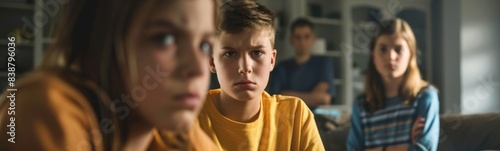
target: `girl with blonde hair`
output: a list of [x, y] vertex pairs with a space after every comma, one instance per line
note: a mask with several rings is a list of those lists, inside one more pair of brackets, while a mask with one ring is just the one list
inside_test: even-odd
[[370, 59], [367, 71], [365, 87], [365, 94], [357, 99], [353, 106], [350, 132], [349, 133], [347, 142], [348, 150], [431, 150], [436, 151], [439, 137], [439, 103], [437, 91], [432, 85], [422, 79], [417, 64], [417, 50], [415, 37], [411, 28], [404, 20], [398, 19], [393, 19], [383, 24], [378, 35], [375, 36], [370, 46]]

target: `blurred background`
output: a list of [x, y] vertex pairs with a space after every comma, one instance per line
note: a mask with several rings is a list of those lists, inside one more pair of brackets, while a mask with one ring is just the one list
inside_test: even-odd
[[[277, 15], [277, 21], [276, 47], [279, 61], [293, 56], [294, 50], [289, 41], [290, 37], [290, 23], [298, 17], [306, 17], [315, 24], [315, 31], [318, 37], [312, 52], [318, 55], [330, 56], [334, 59], [335, 73], [334, 82], [337, 88], [337, 98], [334, 106], [349, 111], [352, 102], [356, 96], [362, 93], [364, 78], [364, 74], [369, 56], [368, 45], [373, 35], [377, 32], [380, 21], [390, 18], [397, 17], [404, 19], [410, 24], [414, 31], [417, 41], [419, 56], [419, 66], [424, 79], [431, 82], [440, 90], [441, 112], [445, 114], [450, 113], [479, 113], [500, 111], [500, 8], [500, 1], [496, 0], [346, 0], [256, 0], [260, 3], [273, 10]], [[18, 78], [38, 64], [41, 60], [45, 51], [52, 42], [52, 36], [57, 24], [64, 5], [69, 0], [0, 0], [0, 35], [5, 38], [0, 38], [0, 48], [3, 48], [5, 53], [0, 53], [0, 60], [4, 65], [0, 66], [0, 86], [5, 87], [7, 83], [7, 35], [16, 37], [17, 48], [16, 55], [16, 73]], [[215, 84], [216, 77], [212, 78]]]
[[430, 82], [439, 89], [441, 130], [438, 150], [466, 151], [479, 150], [500, 150], [500, 130], [492, 125], [500, 125], [500, 8], [500, 0], [494, 0], [258, 0], [263, 4], [272, 9], [278, 15], [276, 46], [278, 53], [278, 61], [294, 56], [294, 50], [290, 43], [290, 25], [296, 18], [305, 17], [314, 23], [317, 40], [312, 51], [317, 55], [333, 57], [335, 71], [334, 82], [338, 92], [334, 104], [320, 108], [321, 113], [334, 118], [333, 128], [328, 128], [328, 120], [316, 119], [324, 143], [327, 150], [345, 150], [346, 138], [348, 133], [350, 116], [353, 100], [363, 92], [364, 86], [364, 75], [369, 59], [369, 44], [373, 35], [377, 33], [381, 21], [396, 17], [406, 20], [413, 29], [417, 41], [418, 57], [418, 62], [422, 78]]
[[[256, 0], [277, 13], [277, 30], [275, 47], [278, 51], [278, 61], [294, 56], [294, 50], [290, 43], [290, 23], [300, 17], [305, 17], [314, 23], [317, 40], [314, 46], [313, 53], [317, 55], [329, 56], [334, 60], [335, 74], [333, 78], [338, 92], [334, 104], [322, 107], [341, 124], [341, 119], [348, 120], [353, 100], [362, 93], [364, 84], [364, 76], [369, 56], [368, 45], [373, 35], [377, 32], [380, 22], [387, 19], [397, 17], [405, 19], [410, 25], [416, 35], [420, 70], [424, 79], [434, 84], [440, 91], [440, 111], [443, 116], [450, 115], [460, 115], [459, 120], [471, 114], [478, 114], [495, 113], [496, 124], [500, 119], [500, 52], [500, 0]], [[52, 36], [65, 5], [70, 0], [0, 0], [0, 46], [2, 50], [0, 54], [0, 85], [4, 90], [7, 86], [7, 79], [8, 37], [16, 37], [16, 79], [20, 78], [40, 63], [44, 53], [53, 41]], [[217, 88], [215, 75], [212, 75], [212, 88]]]
[[434, 84], [440, 90], [441, 114], [468, 114], [500, 111], [500, 8], [500, 1], [496, 0], [256, 0], [260, 3], [273, 10], [277, 15], [277, 22], [276, 48], [278, 52], [278, 61], [293, 57], [294, 50], [290, 43], [290, 25], [296, 18], [305, 17], [315, 24], [315, 32], [318, 37], [312, 52], [318, 55], [330, 56], [334, 59], [335, 73], [334, 82], [337, 88], [337, 99], [334, 106], [350, 112], [350, 108], [354, 99], [362, 93], [364, 84], [364, 75], [369, 57], [369, 43], [373, 35], [377, 32], [380, 21], [396, 17], [406, 20], [413, 29], [417, 42], [420, 71], [424, 79]]

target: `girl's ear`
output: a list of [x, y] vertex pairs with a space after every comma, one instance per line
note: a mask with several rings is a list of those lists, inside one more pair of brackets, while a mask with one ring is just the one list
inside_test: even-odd
[[214, 58], [212, 57], [210, 57], [210, 60], [209, 67], [210, 65], [209, 69], [211, 73], [216, 73], [216, 70], [214, 62]]

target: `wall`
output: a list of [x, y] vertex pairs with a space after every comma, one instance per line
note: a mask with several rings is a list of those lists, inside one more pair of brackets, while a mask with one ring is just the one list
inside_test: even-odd
[[494, 0], [482, 0], [478, 1], [464, 0], [459, 1], [453, 0], [442, 0], [442, 7], [442, 63], [442, 86], [442, 112], [446, 114], [453, 113], [471, 114], [478, 113], [496, 112], [500, 111], [500, 15], [500, 10], [496, 7], [500, 6], [500, 1]]
[[496, 111], [500, 111], [500, 9], [497, 8], [500, 6], [500, 1], [496, 0], [482, 0], [478, 1], [466, 0], [461, 0], [461, 11], [461, 57], [461, 92], [462, 108], [461, 112], [466, 114], [475, 113], [480, 113]]
[[461, 55], [460, 40], [460, 25], [461, 23], [460, 18], [461, 4], [455, 0], [443, 0], [442, 15], [442, 26], [440, 29], [442, 32], [442, 61], [435, 63], [438, 64], [442, 64], [443, 69], [441, 75], [442, 85], [440, 93], [442, 99], [441, 102], [441, 112], [446, 114], [451, 113], [460, 113], [461, 109], [461, 105], [460, 64]]

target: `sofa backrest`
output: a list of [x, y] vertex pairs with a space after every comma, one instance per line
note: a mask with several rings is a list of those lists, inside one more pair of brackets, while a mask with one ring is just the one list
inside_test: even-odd
[[468, 151], [491, 150], [500, 150], [500, 112], [498, 113], [477, 114], [473, 115], [451, 115], [441, 116], [440, 124], [441, 129], [440, 134], [440, 141], [438, 150], [451, 151]]

